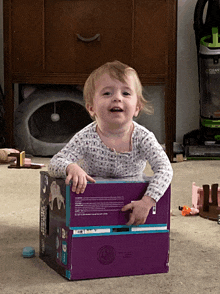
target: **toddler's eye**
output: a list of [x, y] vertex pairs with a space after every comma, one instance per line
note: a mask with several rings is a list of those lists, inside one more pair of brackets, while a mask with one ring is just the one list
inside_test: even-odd
[[122, 93], [124, 94], [122, 95], [126, 96], [129, 96], [130, 94], [130, 93], [126, 91]]
[[110, 96], [111, 94], [111, 92], [107, 92], [109, 91], [105, 92], [104, 91], [103, 96]]

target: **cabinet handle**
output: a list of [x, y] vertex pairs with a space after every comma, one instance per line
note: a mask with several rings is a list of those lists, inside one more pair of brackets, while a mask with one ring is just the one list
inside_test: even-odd
[[85, 38], [78, 34], [77, 33], [77, 38], [83, 42], [89, 42], [96, 41], [94, 40], [100, 41], [100, 34], [96, 34], [96, 35], [90, 38]]

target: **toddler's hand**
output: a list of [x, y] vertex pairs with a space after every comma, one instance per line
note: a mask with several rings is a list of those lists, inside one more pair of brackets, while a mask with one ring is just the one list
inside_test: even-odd
[[76, 194], [83, 193], [84, 193], [87, 184], [87, 180], [88, 181], [95, 183], [95, 180], [86, 173], [80, 166], [75, 163], [68, 165], [66, 170], [67, 174], [67, 176], [65, 182], [68, 185], [71, 179], [73, 183], [72, 186], [72, 191], [78, 193]]
[[130, 218], [127, 224], [125, 225], [140, 225], [145, 223], [150, 210], [155, 204], [156, 203], [151, 197], [147, 196], [143, 196], [143, 197], [141, 200], [135, 201], [126, 205], [121, 209], [123, 212], [128, 210], [132, 210], [132, 212], [130, 214]]

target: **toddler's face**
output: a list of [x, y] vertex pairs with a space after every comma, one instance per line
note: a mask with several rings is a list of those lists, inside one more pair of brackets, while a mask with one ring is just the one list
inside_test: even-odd
[[108, 125], [114, 127], [119, 127], [132, 122], [133, 117], [138, 115], [140, 108], [138, 105], [138, 100], [135, 88], [135, 84], [133, 76], [128, 75], [126, 79], [126, 83], [123, 83], [118, 80], [111, 78], [108, 74], [104, 74], [95, 82], [95, 93], [92, 106], [86, 105], [87, 109], [91, 116], [95, 116], [98, 125]]

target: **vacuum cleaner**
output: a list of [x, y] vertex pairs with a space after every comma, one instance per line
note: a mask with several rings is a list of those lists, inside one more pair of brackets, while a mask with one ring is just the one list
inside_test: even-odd
[[[196, 41], [198, 64], [199, 85], [200, 99], [200, 128], [184, 135], [183, 142], [185, 152], [185, 156], [189, 159], [220, 159], [220, 0], [198, 0], [195, 8], [194, 17], [194, 28]], [[203, 21], [203, 16], [206, 9], [207, 11], [205, 21]]]

